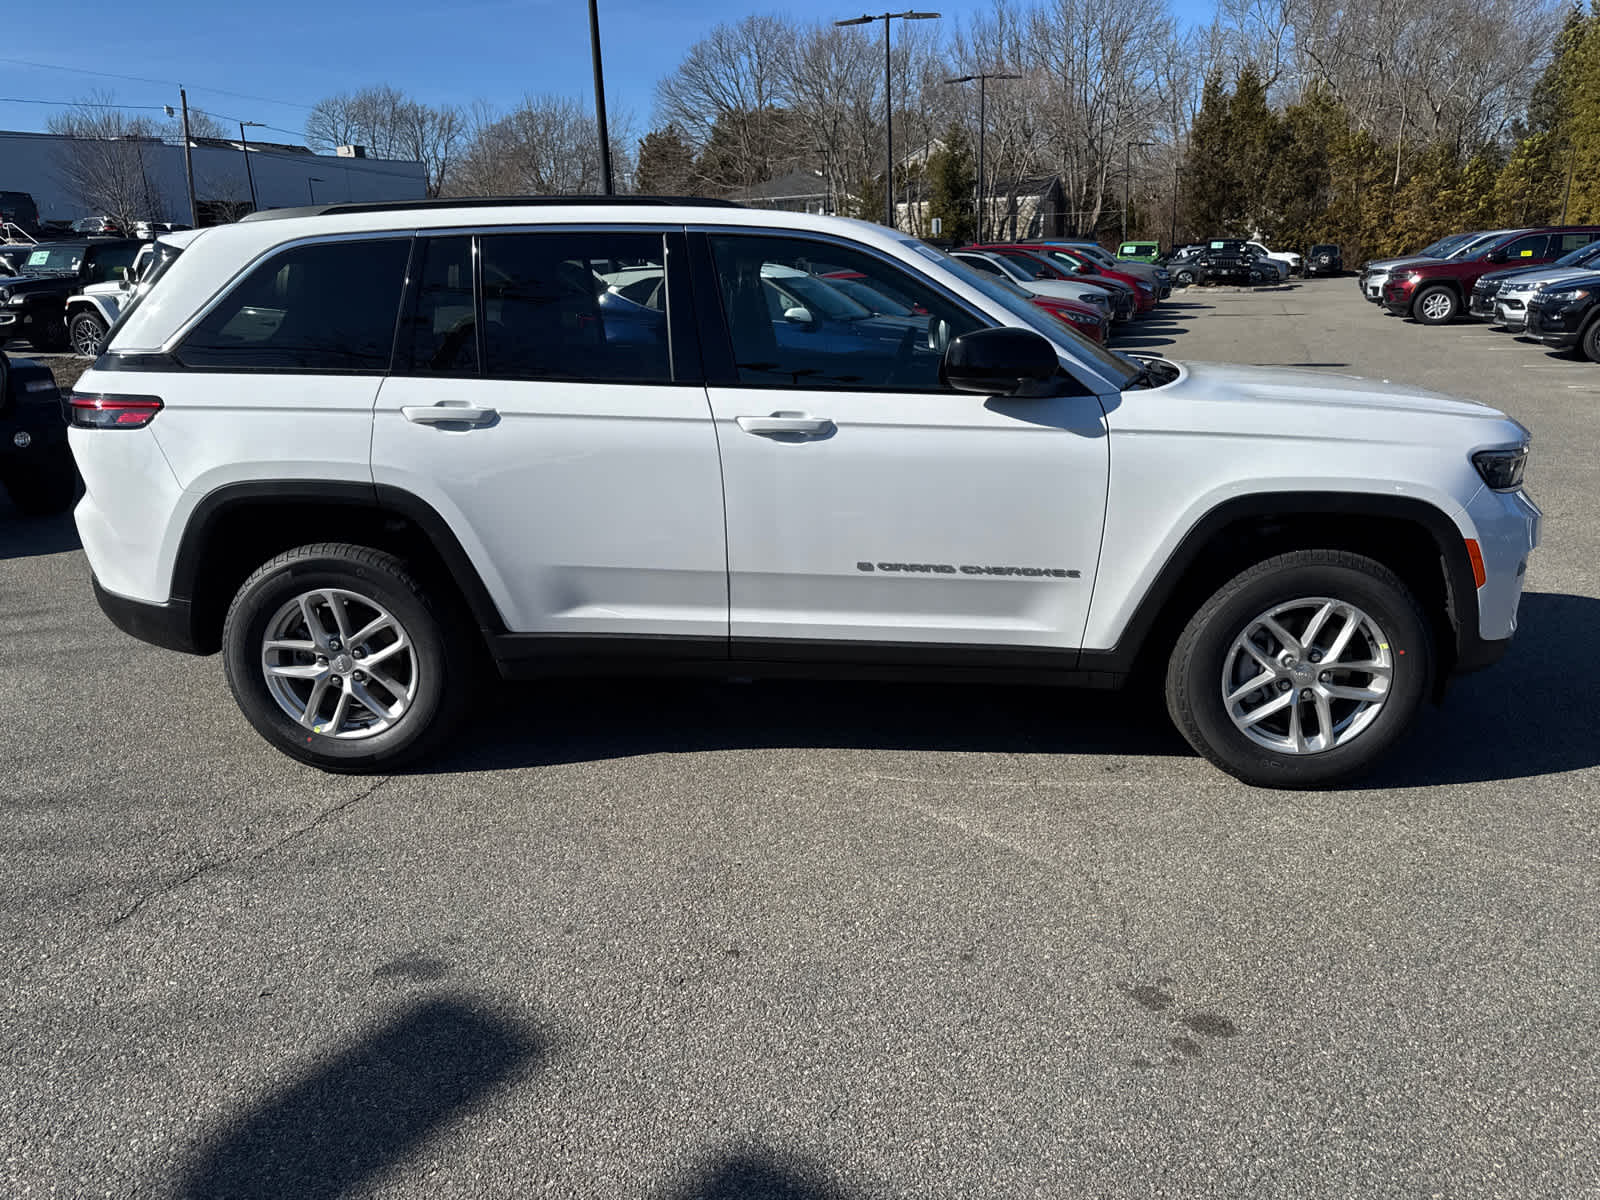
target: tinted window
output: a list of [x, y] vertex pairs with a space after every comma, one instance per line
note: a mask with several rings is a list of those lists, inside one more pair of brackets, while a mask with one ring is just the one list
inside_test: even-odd
[[1005, 258], [1016, 266], [1027, 279], [1061, 279], [1062, 273], [1034, 256], [1021, 252], [999, 251]]
[[241, 370], [373, 371], [387, 370], [410, 247], [409, 239], [323, 243], [296, 247], [280, 252], [253, 270], [187, 337], [177, 353], [182, 362], [195, 366]]
[[1600, 237], [1600, 233], [1583, 231], [1579, 232], [1570, 232], [1559, 235], [1556, 240], [1557, 244], [1551, 249], [1555, 253], [1564, 255], [1578, 249], [1586, 247]]
[[[485, 374], [503, 378], [670, 383], [671, 379], [662, 237], [658, 234], [597, 232], [580, 234], [540, 233], [490, 236], [481, 240], [485, 328]], [[660, 287], [639, 288], [647, 280]]]
[[1513, 260], [1520, 258], [1539, 258], [1544, 256], [1550, 237], [1545, 234], [1533, 234], [1516, 239], [1503, 248], [1502, 252], [1506, 259]]
[[407, 324], [404, 346], [409, 346], [409, 366], [413, 373], [477, 374], [478, 368], [477, 328], [474, 302], [472, 242], [468, 236], [419, 239], [418, 291], [415, 310]]
[[141, 248], [137, 243], [101, 249], [97, 248], [92, 251], [86, 283], [100, 283], [120, 278], [119, 270], [131, 267]]
[[[944, 390], [938, 379], [942, 350], [950, 338], [979, 327], [978, 321], [916, 276], [869, 255], [806, 240], [750, 236], [712, 236], [711, 243], [739, 381], [752, 386], [907, 391]], [[827, 277], [846, 272], [859, 284], [894, 297], [911, 312], [907, 315], [878, 313], [840, 290]]]
[[999, 276], [1003, 278], [1009, 278], [1004, 270], [992, 260], [976, 255], [956, 255], [959, 261], [973, 269], [987, 274]]

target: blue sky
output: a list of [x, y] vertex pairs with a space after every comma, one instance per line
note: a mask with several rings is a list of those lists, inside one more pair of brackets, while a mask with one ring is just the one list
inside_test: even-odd
[[[73, 0], [52, 9], [52, 21], [11, 23], [0, 43], [0, 129], [43, 130], [51, 108], [7, 99], [45, 100], [65, 105], [94, 89], [109, 89], [123, 105], [176, 104], [176, 83], [187, 85], [191, 104], [226, 118], [260, 121], [280, 129], [262, 132], [264, 140], [289, 140], [302, 129], [307, 107], [326, 95], [372, 83], [390, 83], [427, 102], [466, 104], [480, 98], [508, 108], [524, 93], [553, 92], [592, 100], [586, 0], [466, 0], [454, 6], [408, 0], [346, 0], [338, 5], [300, 0], [224, 5], [196, 0], [142, 0], [135, 7]], [[844, 0], [819, 4], [769, 3], [754, 0], [599, 0], [610, 113], [628, 112], [641, 135], [650, 126], [654, 85], [712, 25], [756, 12], [794, 15], [806, 19], [854, 16], [865, 10]], [[942, 12], [946, 23], [966, 21], [989, 6], [987, 0], [932, 0], [920, 6]], [[169, 81], [168, 85], [23, 66], [17, 60]], [[1174, 9], [1188, 16], [1211, 8], [1200, 0], [1175, 0]]]

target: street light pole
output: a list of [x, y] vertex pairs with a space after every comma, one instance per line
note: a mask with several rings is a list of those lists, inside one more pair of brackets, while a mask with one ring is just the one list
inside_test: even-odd
[[892, 67], [890, 25], [892, 19], [913, 20], [936, 19], [942, 14], [909, 10], [901, 13], [885, 13], [835, 21], [837, 27], [864, 25], [881, 19], [884, 24], [884, 41], [886, 128], [885, 225], [891, 228], [896, 228], [894, 207], [892, 115]]
[[602, 195], [614, 194], [612, 167], [604, 91], [602, 58], [597, 7], [597, 0], [588, 1], [597, 126], [600, 156]]
[[1128, 235], [1128, 214], [1130, 198], [1131, 178], [1131, 149], [1135, 147], [1145, 148], [1156, 144], [1151, 142], [1143, 141], [1125, 143], [1124, 198], [1121, 225], [1121, 240], [1126, 242]]
[[1021, 74], [994, 72], [981, 72], [947, 80], [946, 84], [963, 84], [977, 79], [980, 85], [979, 134], [977, 152], [977, 173], [975, 189], [976, 197], [977, 239], [980, 243], [984, 240], [986, 200], [985, 151], [986, 127], [986, 84], [989, 79], [1021, 79]]
[[241, 140], [241, 147], [245, 163], [249, 188], [252, 212], [258, 209], [258, 201], [256, 189], [253, 177], [253, 171], [249, 157], [249, 148], [245, 131], [246, 127], [264, 127], [263, 123], [251, 121], [239, 121]]

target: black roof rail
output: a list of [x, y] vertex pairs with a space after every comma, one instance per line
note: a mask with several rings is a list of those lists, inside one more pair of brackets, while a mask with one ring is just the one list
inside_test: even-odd
[[520, 196], [444, 198], [411, 200], [337, 203], [259, 210], [240, 218], [245, 222], [350, 213], [366, 213], [507, 207], [587, 206], [676, 206], [740, 208], [745, 206], [730, 200], [683, 196], [645, 195], [524, 195]]

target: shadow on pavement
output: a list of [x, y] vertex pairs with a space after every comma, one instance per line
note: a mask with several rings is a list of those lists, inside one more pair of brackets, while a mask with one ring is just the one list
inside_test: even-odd
[[707, 1167], [685, 1183], [663, 1192], [660, 1200], [845, 1200], [846, 1194], [810, 1165], [790, 1158], [758, 1150], [730, 1154], [715, 1165]]
[[70, 511], [45, 517], [27, 517], [20, 514], [0, 489], [0, 559], [40, 556], [80, 549], [81, 543]]
[[1453, 682], [1442, 706], [1425, 710], [1422, 720], [1392, 758], [1356, 786], [1364, 788], [1414, 787], [1521, 779], [1600, 766], [1600, 715], [1586, 666], [1600, 655], [1600, 599], [1563, 594], [1527, 593], [1522, 600], [1518, 631], [1501, 663]]
[[1084, 753], [1138, 755], [1188, 755], [1192, 752], [1172, 727], [1157, 696], [1022, 686], [761, 680], [751, 683], [619, 679], [607, 681], [558, 680], [503, 686], [500, 702], [469, 725], [452, 750], [413, 769], [420, 773], [510, 769], [663, 753], [774, 748], [836, 748], [1005, 753]]
[[381, 1030], [319, 1063], [272, 1095], [202, 1148], [179, 1193], [187, 1200], [227, 1197], [243, 1200], [334, 1197], [365, 1189], [372, 1179], [519, 1070], [545, 1055], [542, 1037], [463, 998], [435, 998], [414, 1006]]

